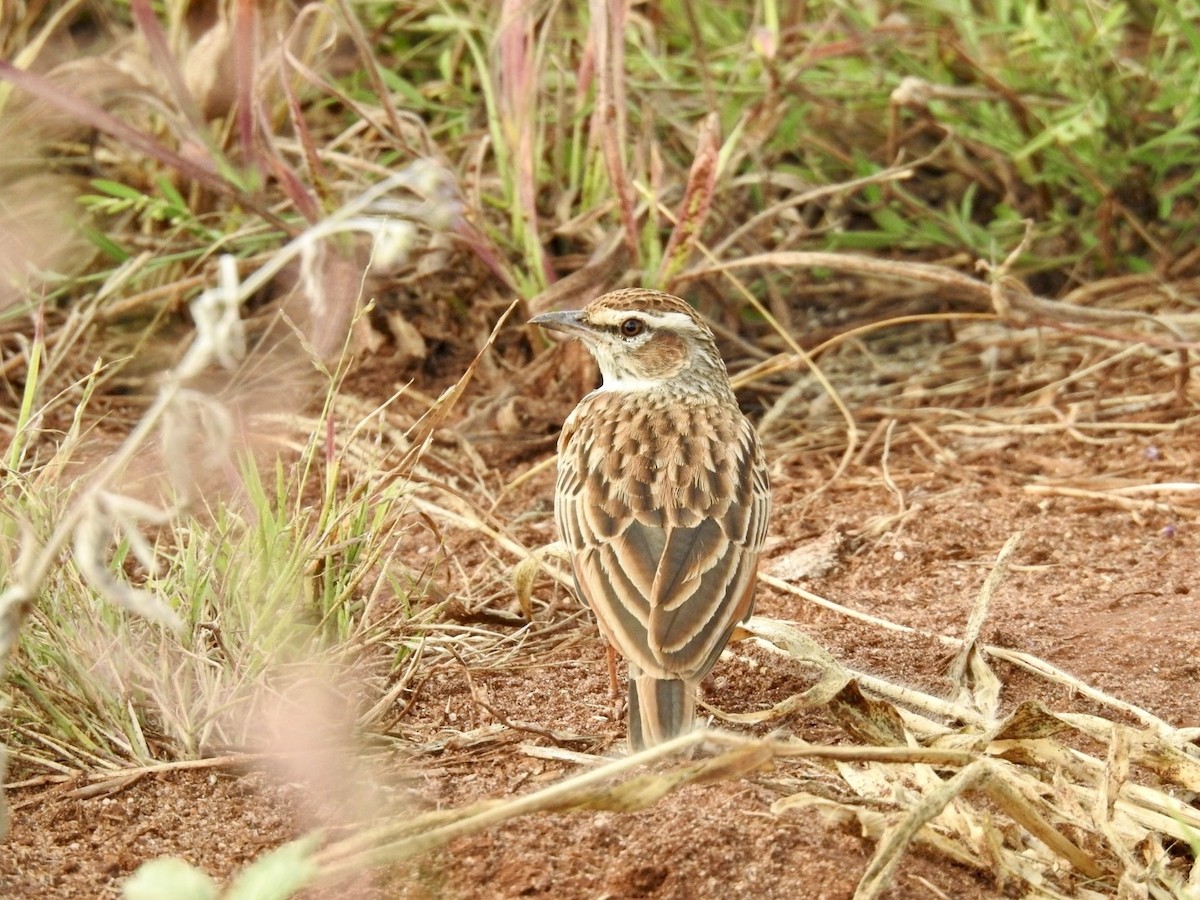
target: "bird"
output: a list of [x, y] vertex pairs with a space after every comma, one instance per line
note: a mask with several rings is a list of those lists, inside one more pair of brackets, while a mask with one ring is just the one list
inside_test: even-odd
[[741, 411], [711, 329], [688, 303], [672, 294], [631, 287], [607, 293], [581, 309], [542, 313], [529, 323], [581, 340], [599, 365], [603, 384], [585, 396], [566, 419], [559, 437], [554, 509], [556, 522], [572, 566], [577, 593], [594, 614], [603, 637], [628, 661], [627, 740], [634, 751], [656, 745], [693, 729], [697, 686], [713, 667], [738, 624], [752, 615], [759, 557], [766, 538], [771, 504], [769, 476], [762, 445], [752, 424]]

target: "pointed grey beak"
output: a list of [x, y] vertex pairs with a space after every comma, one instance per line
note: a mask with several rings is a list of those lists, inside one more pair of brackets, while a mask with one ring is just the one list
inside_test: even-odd
[[581, 320], [581, 310], [566, 310], [540, 314], [529, 320], [529, 324], [534, 324], [549, 330], [560, 331], [572, 336], [581, 336], [591, 333], [592, 329]]

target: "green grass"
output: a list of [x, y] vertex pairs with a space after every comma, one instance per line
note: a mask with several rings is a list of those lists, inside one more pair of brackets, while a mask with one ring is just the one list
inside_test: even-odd
[[[842, 182], [942, 148], [925, 168], [939, 189], [915, 193], [890, 188], [883, 199], [847, 196], [841, 220], [830, 211], [795, 247], [827, 247], [833, 229], [841, 246], [941, 257], [948, 249], [991, 258], [1015, 245], [1024, 217], [1036, 222], [1024, 271], [1070, 270], [1074, 279], [1164, 268], [1195, 243], [1194, 187], [1200, 108], [1192, 100], [1200, 83], [1200, 36], [1187, 9], [1167, 2], [1054, 4], [1013, 1], [985, 13], [968, 3], [914, 3], [884, 22], [850, 4], [811, 3], [806, 21], [785, 21], [769, 40], [763, 30], [780, 15], [773, 2], [730, 7], [691, 20], [681, 3], [661, 3], [652, 19], [636, 13], [625, 29], [624, 65], [612, 82], [628, 101], [612, 113], [621, 167], [612, 169], [594, 125], [600, 86], [590, 48], [597, 39], [584, 11], [558, 4], [539, 17], [530, 5], [428, 3], [393, 22], [389, 7], [361, 4], [362, 34], [376, 38], [369, 64], [393, 93], [382, 107], [364, 59], [336, 80], [295, 79], [312, 155], [358, 118], [338, 97], [388, 120], [387, 107], [420, 121], [425, 139], [367, 134], [354, 151], [364, 162], [393, 166], [412, 150], [437, 150], [457, 173], [474, 218], [508, 281], [526, 295], [546, 286], [556, 250], [587, 251], [596, 238], [564, 224], [586, 219], [605, 232], [621, 230], [620, 192], [641, 209], [634, 269], [655, 270], [670, 236], [682, 181], [692, 164], [699, 122], [715, 111], [726, 146], [713, 216], [700, 236], [711, 242], [754, 207], [782, 195], [769, 181], [775, 170], [815, 185]], [[195, 192], [140, 164], [136, 153], [118, 153], [79, 201], [102, 256], [118, 263], [133, 251], [117, 238], [122, 231], [158, 238], [184, 263], [220, 236], [242, 231], [243, 209], [219, 201], [210, 212], [197, 212]], [[281, 136], [264, 158], [216, 162], [233, 189], [269, 202], [308, 193], [325, 212], [337, 204], [336, 182], [364, 176], [333, 160], [322, 178], [287, 143], [300, 135], [276, 80], [266, 100]], [[891, 97], [905, 78], [921, 79], [935, 90], [922, 106], [897, 106]], [[294, 173], [298, 188], [268, 177], [274, 164]], [[156, 110], [150, 106], [129, 119], [154, 130]], [[123, 4], [111, 4], [107, 14], [118, 26], [129, 13]], [[232, 143], [229, 121], [206, 126]], [[738, 185], [753, 177], [766, 183], [753, 191]], [[320, 73], [318, 53], [305, 61]]]
[[[217, 747], [253, 747], [266, 708], [290, 679], [309, 671], [346, 669], [357, 660], [351, 651], [389, 621], [391, 607], [404, 607], [405, 596], [394, 596], [382, 573], [395, 568], [394, 556], [405, 535], [404, 483], [380, 484], [381, 472], [352, 471], [356, 492], [344, 492], [345, 472], [320, 460], [327, 450], [315, 437], [296, 460], [263, 468], [250, 456], [240, 459], [239, 482], [216, 490], [217, 502], [192, 514], [179, 512], [165, 525], [150, 527], [159, 574], [148, 574], [133, 559], [127, 540], [113, 547], [110, 567], [116, 579], [133, 570], [138, 586], [168, 604], [182, 624], [178, 630], [143, 622], [117, 604], [105, 600], [72, 566], [54, 566], [44, 581], [11, 663], [9, 676], [14, 695], [5, 730], [19, 760], [55, 770], [63, 766], [85, 769], [149, 763], [159, 758], [193, 758]], [[62, 508], [80, 502], [78, 492], [27, 491], [3, 506], [4, 522], [26, 522], [33, 532], [23, 539], [30, 544], [50, 531]], [[57, 457], [48, 464], [59, 467], [70, 462]]]

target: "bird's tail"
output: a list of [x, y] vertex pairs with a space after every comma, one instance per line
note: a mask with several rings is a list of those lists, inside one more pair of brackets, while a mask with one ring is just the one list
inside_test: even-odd
[[628, 689], [628, 732], [631, 750], [637, 751], [666, 741], [690, 730], [695, 721], [695, 686], [679, 679], [662, 679], [643, 674], [631, 667]]

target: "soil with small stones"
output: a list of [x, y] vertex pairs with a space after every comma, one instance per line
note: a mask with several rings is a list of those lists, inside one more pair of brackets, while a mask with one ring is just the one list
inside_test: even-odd
[[[771, 452], [777, 506], [762, 571], [786, 577], [800, 550], [823, 547], [827, 571], [802, 583], [838, 604], [918, 630], [916, 635], [892, 632], [761, 585], [757, 613], [794, 622], [849, 668], [946, 695], [949, 651], [934, 635], [959, 635], [1000, 548], [1016, 531], [1024, 534], [982, 629], [985, 642], [1029, 652], [1179, 727], [1200, 727], [1196, 686], [1200, 645], [1200, 559], [1193, 513], [1085, 493], [1070, 495], [1032, 490], [1049, 479], [1071, 482], [1114, 476], [1151, 483], [1195, 480], [1200, 442], [1190, 426], [1157, 433], [1115, 430], [1092, 442], [1066, 427], [1048, 433], [981, 435], [962, 431], [893, 442], [885, 461], [877, 447], [814, 498], [836, 464], [837, 454]], [[638, 812], [585, 811], [527, 816], [456, 841], [403, 866], [360, 874], [354, 882], [311, 889], [309, 897], [782, 898], [850, 898], [875, 846], [853, 827], [807, 812], [771, 812], [782, 791], [766, 771], [743, 779], [683, 788]], [[97, 789], [81, 783], [39, 784], [10, 791], [14, 827], [0, 855], [0, 897], [118, 897], [121, 880], [148, 858], [175, 853], [221, 879], [281, 842], [324, 824], [335, 834], [351, 826], [362, 805], [313, 788], [301, 770], [239, 772], [219, 768], [155, 773]], [[398, 710], [397, 732], [446, 740], [444, 748], [382, 763], [372, 753], [382, 812], [438, 810], [526, 793], [580, 770], [575, 763], [530, 755], [528, 746], [550, 746], [549, 732], [589, 737], [578, 749], [615, 755], [623, 752], [623, 712], [609, 694], [605, 655], [598, 633], [570, 596], [540, 580], [537, 611], [557, 636], [498, 664], [438, 668]], [[809, 687], [809, 676], [780, 657], [737, 643], [704, 684], [704, 701], [728, 713], [757, 711]], [[903, 861], [888, 897], [1007, 897], [1012, 886], [916, 848]], [[502, 567], [475, 536], [443, 535], [457, 563], [444, 569], [443, 589], [489, 595], [498, 614], [517, 611]], [[543, 466], [493, 509], [498, 521], [515, 522], [527, 547], [551, 540], [552, 469]], [[1034, 697], [1059, 710], [1101, 712], [1099, 705], [997, 660], [1005, 710]], [[845, 743], [851, 738], [817, 709], [772, 724], [809, 741]], [[546, 440], [513, 455], [495, 483], [509, 483], [546, 459]], [[517, 632], [473, 607], [474, 627]], [[395, 378], [359, 381], [356, 389], [390, 394]], [[547, 405], [546, 416], [561, 419], [572, 403], [566, 396]], [[465, 745], [453, 739], [492, 726], [491, 738]]]

